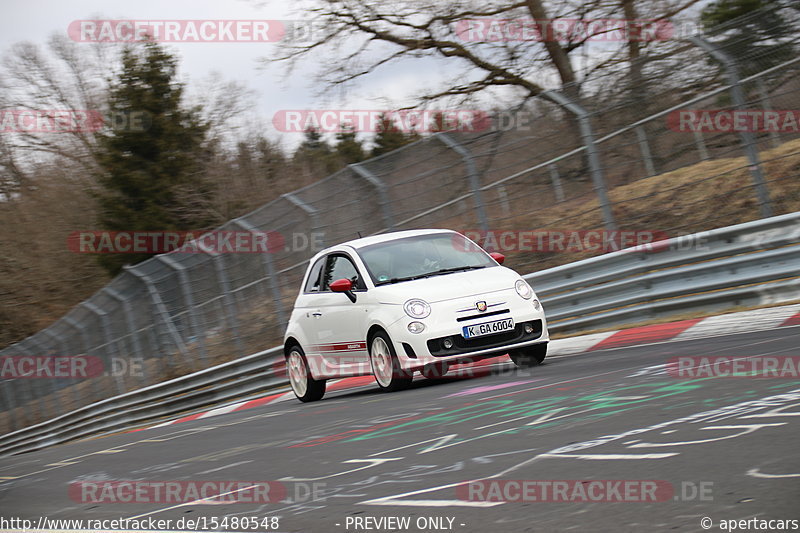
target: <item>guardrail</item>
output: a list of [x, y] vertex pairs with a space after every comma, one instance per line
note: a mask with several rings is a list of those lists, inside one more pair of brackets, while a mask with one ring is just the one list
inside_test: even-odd
[[[561, 333], [607, 327], [650, 319], [699, 308], [707, 309], [760, 304], [800, 299], [800, 216], [798, 212], [635, 247], [526, 275], [545, 305], [551, 333]], [[10, 433], [0, 437], [0, 456], [21, 453], [95, 434], [117, 431], [143, 422], [203, 408], [286, 384], [281, 347], [275, 347], [224, 364], [94, 403], [57, 418]]]
[[670, 239], [599, 256], [524, 276], [533, 286], [545, 306], [550, 333], [564, 333], [616, 326], [634, 321], [643, 321], [686, 311], [757, 305], [800, 298], [800, 212]]
[[233, 361], [97, 402], [51, 420], [16, 431], [0, 437], [0, 456], [26, 452], [65, 442], [89, 435], [116, 431], [147, 421], [213, 405], [284, 384], [282, 347], [275, 347]]

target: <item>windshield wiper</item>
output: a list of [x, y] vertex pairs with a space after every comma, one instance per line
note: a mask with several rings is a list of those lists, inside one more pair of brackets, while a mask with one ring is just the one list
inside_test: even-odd
[[462, 271], [485, 268], [485, 266], [462, 266], [460, 267], [456, 267], [448, 268], [412, 276], [395, 278], [378, 283], [378, 285], [388, 284], [432, 277], [438, 275]]
[[388, 280], [382, 281], [376, 284], [377, 285], [391, 284], [399, 282], [409, 281], [411, 280], [420, 279], [428, 276], [428, 274], [424, 274], [418, 275], [413, 276], [403, 277], [392, 278]]
[[485, 268], [485, 266], [462, 266], [460, 267], [455, 267], [442, 269], [423, 275], [427, 277], [441, 274], [451, 273], [454, 272]]

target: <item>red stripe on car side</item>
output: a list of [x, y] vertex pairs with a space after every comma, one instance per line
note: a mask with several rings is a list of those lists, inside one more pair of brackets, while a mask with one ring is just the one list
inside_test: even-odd
[[366, 342], [355, 341], [353, 342], [337, 343], [313, 345], [310, 348], [317, 351], [357, 351], [366, 349]]

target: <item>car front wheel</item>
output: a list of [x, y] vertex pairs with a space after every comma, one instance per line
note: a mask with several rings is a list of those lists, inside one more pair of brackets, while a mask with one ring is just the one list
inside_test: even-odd
[[287, 371], [291, 388], [298, 399], [303, 402], [310, 402], [320, 400], [324, 395], [326, 388], [326, 380], [314, 380], [308, 367], [306, 356], [300, 346], [293, 346], [287, 357]]
[[373, 337], [370, 344], [369, 356], [373, 374], [380, 388], [386, 391], [391, 392], [406, 388], [411, 384], [413, 377], [411, 373], [401, 368], [391, 341], [385, 332], [379, 331]]
[[539, 365], [544, 361], [547, 353], [547, 343], [534, 345], [534, 346], [512, 351], [509, 354], [516, 366], [522, 368], [527, 368]]

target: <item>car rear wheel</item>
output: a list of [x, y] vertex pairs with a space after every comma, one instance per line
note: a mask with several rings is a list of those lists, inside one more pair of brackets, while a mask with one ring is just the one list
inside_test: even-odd
[[523, 368], [527, 368], [539, 365], [544, 361], [547, 353], [547, 343], [542, 343], [526, 348], [513, 351], [509, 353], [510, 357], [517, 367]]
[[303, 402], [308, 402], [320, 400], [324, 395], [326, 387], [326, 380], [314, 380], [307, 365], [307, 360], [303, 351], [298, 345], [291, 348], [287, 360], [287, 371], [291, 388], [298, 399]]
[[411, 373], [401, 368], [400, 364], [392, 344], [387, 334], [382, 331], [378, 331], [372, 338], [369, 353], [371, 366], [373, 374], [380, 388], [389, 392], [405, 389], [411, 384], [413, 377]]

